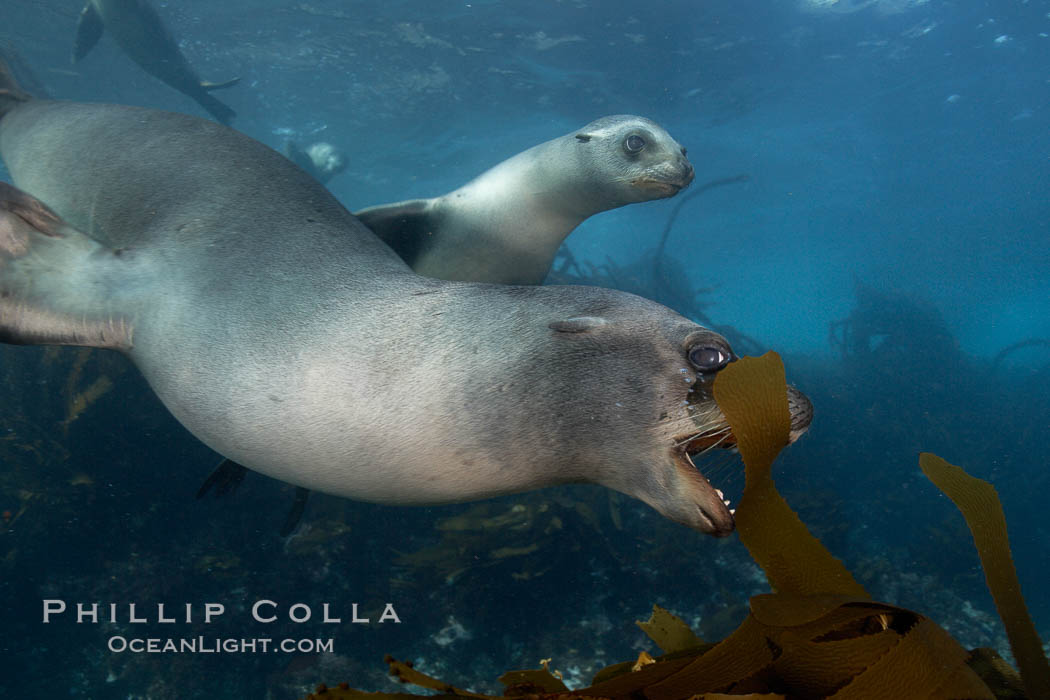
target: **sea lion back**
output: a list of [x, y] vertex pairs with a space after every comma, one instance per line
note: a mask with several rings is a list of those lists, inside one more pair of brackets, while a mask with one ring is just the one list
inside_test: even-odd
[[[145, 244], [155, 237], [176, 238], [180, 245], [211, 245], [236, 236], [238, 224], [249, 230], [263, 220], [355, 228], [353, 217], [322, 187], [279, 154], [249, 138], [213, 122], [179, 114], [122, 106], [33, 101], [16, 106], [0, 122], [0, 147], [16, 184], [32, 192], [74, 225], [111, 247]], [[217, 220], [223, 221], [222, 230], [208, 225]], [[360, 239], [371, 239], [362, 228]]]

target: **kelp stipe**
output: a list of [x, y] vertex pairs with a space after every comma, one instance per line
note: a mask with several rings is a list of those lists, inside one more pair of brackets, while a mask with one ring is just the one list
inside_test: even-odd
[[[988, 579], [1021, 667], [1027, 692], [1022, 694], [1016, 671], [989, 650], [965, 651], [948, 633], [924, 616], [892, 605], [874, 602], [843, 565], [813, 536], [776, 490], [771, 475], [772, 462], [787, 443], [788, 420], [783, 364], [774, 352], [759, 358], [745, 358], [722, 371], [715, 383], [714, 396], [734, 431], [746, 470], [746, 485], [736, 521], [741, 539], [767, 576], [774, 593], [752, 597], [750, 614], [733, 634], [717, 644], [705, 644], [678, 619], [657, 608], [649, 622], [640, 625], [666, 654], [607, 667], [596, 675], [590, 687], [570, 692], [547, 668], [504, 674], [504, 697], [527, 696], [561, 700], [582, 697], [616, 700], [693, 700], [734, 697], [854, 700], [925, 698], [933, 700], [1001, 700], [1026, 696], [1032, 700], [1049, 698], [1050, 676], [1039, 642], [1016, 585], [1005, 535], [1005, 522], [993, 488], [928, 454], [920, 460], [927, 475], [958, 504], [975, 536]], [[436, 690], [448, 697], [484, 697], [445, 684], [388, 657], [391, 674], [405, 682]], [[344, 688], [319, 688], [307, 698], [317, 700], [366, 695], [377, 700], [408, 698], [403, 694], [363, 693]], [[1013, 599], [1000, 590], [1013, 586]]]

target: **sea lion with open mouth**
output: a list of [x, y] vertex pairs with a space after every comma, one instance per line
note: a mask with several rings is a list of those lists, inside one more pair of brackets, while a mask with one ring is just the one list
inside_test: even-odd
[[730, 442], [727, 426], [709, 392], [714, 375], [734, 358], [726, 339], [653, 302], [614, 290], [583, 287], [522, 287], [446, 282], [420, 277], [309, 175], [267, 147], [216, 122], [143, 108], [30, 100], [0, 68], [0, 153], [19, 188], [0, 185], [0, 341], [23, 344], [66, 344], [118, 349], [134, 361], [168, 409], [197, 437], [230, 460], [309, 489], [383, 504], [433, 504], [470, 500], [572, 482], [598, 483], [640, 499], [677, 522], [720, 537], [733, 531], [733, 518], [719, 493], [693, 465], [689, 456], [709, 444]]

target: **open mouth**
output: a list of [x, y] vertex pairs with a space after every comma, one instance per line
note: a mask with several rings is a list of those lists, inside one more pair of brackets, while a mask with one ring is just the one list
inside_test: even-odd
[[721, 489], [716, 488], [696, 466], [693, 457], [715, 448], [731, 448], [737, 444], [729, 427], [725, 426], [716, 430], [697, 434], [680, 442], [673, 450], [673, 456], [678, 461], [681, 468], [693, 472], [698, 492], [695, 503], [700, 516], [703, 531], [717, 537], [727, 536], [735, 530], [734, 510]]
[[[690, 471], [696, 490], [694, 503], [699, 511], [702, 531], [715, 536], [727, 536], [735, 529], [734, 510], [722, 491], [714, 486], [696, 466], [693, 458], [715, 448], [736, 448], [737, 440], [721, 413], [706, 395], [702, 396], [690, 396], [693, 413], [691, 417], [697, 429], [676, 439], [671, 453], [681, 469]], [[791, 414], [791, 431], [789, 435], [789, 444], [793, 442], [806, 432], [812, 419], [813, 408], [808, 398], [795, 388], [788, 386], [788, 403]]]
[[687, 186], [691, 180], [675, 182], [676, 181], [659, 180], [647, 178], [639, 178], [631, 182], [633, 186], [644, 191], [659, 193], [662, 197], [669, 197], [675, 195]]

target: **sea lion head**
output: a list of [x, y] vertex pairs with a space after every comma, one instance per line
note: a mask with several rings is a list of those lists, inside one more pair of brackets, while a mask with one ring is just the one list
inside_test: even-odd
[[[606, 314], [564, 319], [550, 324], [551, 340], [565, 358], [561, 369], [567, 369], [571, 361], [578, 366], [565, 393], [585, 405], [562, 406], [565, 416], [574, 416], [578, 424], [571, 426], [579, 441], [591, 480], [642, 500], [672, 520], [714, 536], [728, 536], [736, 525], [722, 494], [695, 466], [692, 457], [709, 449], [734, 447], [737, 441], [713, 397], [712, 389], [717, 373], [737, 358], [725, 337], [654, 303], [644, 309], [639, 301], [637, 313], [625, 316], [618, 309]], [[792, 442], [807, 430], [812, 416], [811, 402], [799, 391], [791, 389], [788, 396], [792, 414]]]
[[633, 115], [612, 115], [595, 120], [575, 133], [576, 148], [581, 158], [591, 161], [589, 170], [603, 172], [607, 199], [617, 206], [673, 196], [691, 183], [694, 177], [694, 170], [686, 155], [686, 149], [673, 139], [668, 132], [651, 120]]
[[328, 142], [317, 142], [312, 144], [306, 149], [306, 153], [318, 173], [327, 179], [346, 170], [348, 163], [346, 156], [339, 148]]

